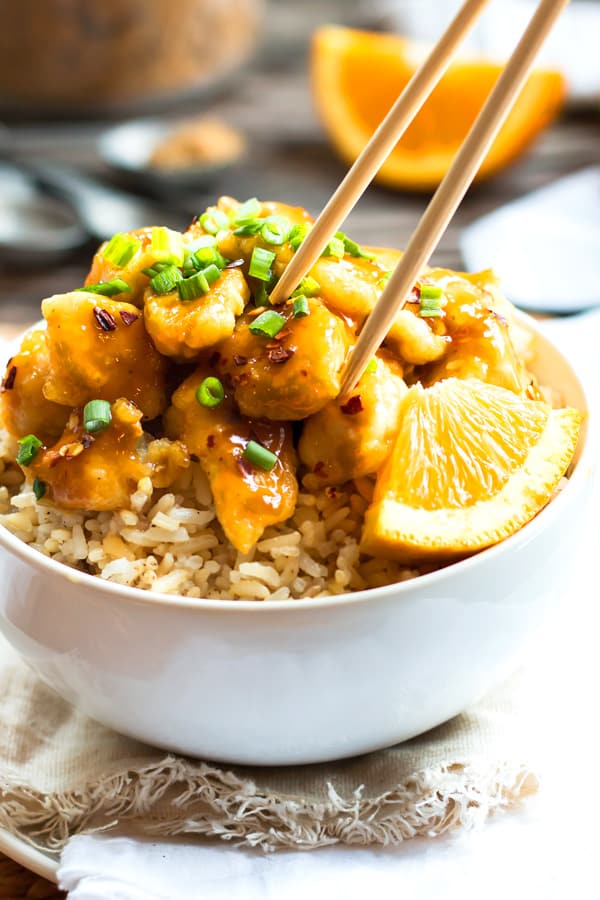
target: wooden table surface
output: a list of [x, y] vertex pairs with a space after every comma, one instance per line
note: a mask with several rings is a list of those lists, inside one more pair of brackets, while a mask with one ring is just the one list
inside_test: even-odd
[[[233, 90], [213, 100], [210, 109], [242, 128], [249, 138], [250, 150], [247, 161], [226, 180], [215, 183], [207, 196], [192, 193], [161, 205], [177, 213], [182, 226], [214, 196], [225, 192], [243, 199], [252, 196], [281, 199], [318, 211], [343, 175], [344, 168], [331, 152], [310, 105], [304, 59], [298, 58], [294, 67], [250, 68]], [[568, 111], [559, 122], [546, 132], [528, 155], [495, 178], [471, 189], [434, 258], [440, 264], [461, 267], [458, 239], [462, 227], [485, 212], [569, 172], [600, 161], [600, 106], [598, 111]], [[58, 265], [41, 269], [18, 268], [0, 263], [0, 334], [10, 336], [38, 318], [41, 298], [82, 285], [92, 250], [91, 246]], [[97, 139], [107, 122], [50, 123], [46, 124], [19, 122], [11, 124], [15, 155], [21, 159], [47, 159], [65, 162], [101, 178], [110, 177], [97, 152]], [[346, 230], [360, 242], [394, 246], [404, 245], [428, 198], [372, 187], [347, 223]], [[46, 898], [63, 896], [51, 885], [0, 855], [0, 898]], [[188, 102], [167, 115], [189, 113], [194, 107]]]

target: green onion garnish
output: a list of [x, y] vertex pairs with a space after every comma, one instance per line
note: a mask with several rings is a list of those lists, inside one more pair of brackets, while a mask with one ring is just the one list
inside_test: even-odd
[[128, 264], [140, 247], [140, 241], [126, 233], [116, 233], [110, 240], [102, 251], [103, 257], [117, 267], [122, 268]]
[[131, 292], [131, 288], [126, 282], [119, 278], [115, 278], [105, 282], [101, 282], [84, 286], [75, 290], [77, 291], [98, 294], [110, 297], [122, 293]]
[[310, 315], [310, 311], [308, 302], [306, 296], [300, 295], [295, 297], [293, 304], [293, 317], [296, 318], [306, 317], [306, 316]]
[[256, 235], [261, 231], [263, 224], [263, 220], [257, 219], [252, 219], [235, 228], [233, 234], [237, 236], [245, 236]]
[[216, 235], [220, 230], [229, 228], [229, 219], [227, 215], [218, 209], [217, 208], [200, 216], [199, 222], [204, 231], [211, 235]]
[[213, 408], [219, 405], [223, 400], [225, 395], [223, 385], [219, 379], [211, 376], [204, 379], [198, 387], [195, 394], [197, 402], [201, 405], [209, 408]]
[[85, 431], [89, 433], [99, 432], [109, 426], [112, 417], [109, 401], [99, 399], [90, 401], [85, 404], [83, 411], [83, 423]]
[[170, 265], [160, 271], [151, 279], [150, 284], [155, 293], [159, 295], [167, 294], [173, 291], [178, 282], [182, 280], [182, 275], [179, 269], [174, 265]]
[[155, 262], [151, 267], [147, 267], [142, 269], [142, 274], [146, 275], [147, 277], [152, 278], [164, 269], [168, 267], [170, 263], [164, 262]]
[[352, 240], [349, 236], [342, 232], [336, 232], [335, 237], [342, 241], [343, 240], [345, 252], [349, 255], [356, 258], [374, 259], [374, 256], [363, 251], [359, 244]]
[[202, 270], [202, 274], [210, 286], [222, 275], [222, 271], [216, 264], [211, 264]]
[[152, 239], [149, 252], [155, 261], [160, 262], [166, 262], [178, 266], [182, 265], [184, 257], [183, 235], [179, 232], [173, 230], [166, 227], [152, 227]]
[[432, 285], [422, 285], [420, 289], [420, 306], [419, 313], [421, 317], [439, 317], [443, 315], [440, 302], [443, 295], [442, 288]]
[[210, 285], [203, 272], [198, 272], [192, 276], [181, 280], [177, 284], [180, 300], [187, 301], [195, 299], [208, 292]]
[[282, 330], [286, 323], [286, 318], [273, 310], [267, 310], [260, 315], [249, 325], [249, 329], [252, 334], [273, 338]]
[[303, 278], [298, 286], [292, 294], [293, 297], [302, 295], [308, 297], [313, 297], [317, 295], [320, 289], [320, 285], [315, 279], [310, 276]]
[[46, 492], [46, 483], [35, 476], [32, 487], [36, 500], [40, 500]]
[[269, 297], [266, 286], [264, 282], [259, 282], [254, 290], [253, 295], [254, 303], [256, 307], [267, 306], [271, 306], [270, 302]]
[[282, 217], [273, 216], [264, 220], [261, 229], [261, 235], [264, 241], [272, 245], [279, 246], [286, 242], [291, 229], [289, 221]]
[[201, 247], [196, 249], [192, 255], [193, 259], [197, 262], [199, 268], [214, 264], [219, 266], [219, 268], [224, 268], [226, 264], [226, 261], [215, 247]]
[[372, 373], [376, 371], [377, 367], [377, 360], [374, 356], [369, 362], [366, 367], [365, 370], [366, 373]]
[[249, 440], [243, 452], [243, 455], [245, 459], [267, 472], [271, 471], [278, 461], [278, 457], [273, 453], [254, 440]]
[[276, 257], [275, 253], [260, 247], [255, 247], [253, 250], [249, 268], [249, 275], [267, 283], [271, 279], [272, 275], [271, 266]]
[[245, 224], [248, 220], [257, 218], [260, 214], [262, 208], [260, 201], [256, 198], [250, 198], [240, 205], [234, 212], [231, 218], [231, 223], [235, 226]]
[[309, 231], [311, 226], [308, 224], [298, 224], [293, 227], [288, 236], [288, 241], [294, 252], [298, 250], [299, 246], [301, 245]]
[[35, 435], [29, 434], [18, 441], [19, 448], [16, 458], [16, 462], [24, 467], [29, 466], [38, 453], [43, 444]]
[[334, 257], [340, 259], [344, 257], [345, 250], [344, 241], [335, 236], [328, 242], [321, 255], [322, 257]]

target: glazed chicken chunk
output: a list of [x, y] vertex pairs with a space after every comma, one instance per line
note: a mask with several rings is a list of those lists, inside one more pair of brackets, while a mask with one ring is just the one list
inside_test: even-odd
[[304, 481], [314, 487], [342, 483], [352, 478], [357, 478], [376, 473], [390, 453], [397, 430], [400, 405], [407, 390], [399, 363], [392, 358], [379, 355], [363, 375], [348, 401], [342, 405], [335, 399], [306, 421], [298, 448], [301, 462], [308, 468], [310, 474]]
[[30, 433], [37, 435], [44, 443], [50, 442], [61, 434], [69, 415], [68, 409], [47, 399], [44, 395], [43, 391], [50, 369], [46, 329], [36, 328], [26, 334], [17, 353], [8, 362], [0, 396], [3, 425], [14, 437], [21, 437]]
[[249, 289], [241, 271], [236, 268], [225, 270], [205, 294], [188, 301], [182, 301], [176, 291], [163, 295], [156, 294], [149, 290], [146, 296], [144, 314], [146, 328], [157, 350], [164, 355], [184, 360], [192, 360], [198, 357], [200, 351], [228, 337], [233, 333], [237, 316], [241, 315], [250, 296]]
[[136, 403], [147, 419], [154, 419], [167, 406], [165, 388], [166, 362], [156, 350], [145, 329], [143, 316], [134, 305], [79, 291], [52, 297], [43, 301], [42, 310], [47, 326], [50, 369], [43, 392], [47, 399], [64, 406], [77, 407], [92, 399], [103, 399], [111, 401], [124, 397]]
[[[296, 455], [293, 447], [291, 429], [287, 423], [252, 420], [238, 414], [230, 391], [224, 393], [222, 401], [214, 407], [204, 406], [197, 398], [198, 390], [208, 377], [214, 381], [214, 374], [210, 367], [201, 367], [182, 383], [173, 396], [173, 408], [169, 410], [167, 420], [171, 437], [181, 438], [191, 454], [197, 457], [209, 480], [218, 519], [227, 537], [239, 552], [246, 553], [258, 541], [267, 526], [284, 521], [291, 516], [295, 508], [298, 489], [295, 475]], [[251, 440], [276, 456], [273, 467], [268, 471], [246, 458], [244, 451]]]
[[268, 418], [274, 420], [299, 420], [315, 413], [338, 394], [340, 386], [340, 373], [353, 336], [345, 322], [331, 311], [317, 298], [311, 298], [307, 303], [309, 314], [300, 318], [294, 318], [289, 307], [276, 312], [267, 310], [262, 314], [279, 317], [280, 330], [273, 337], [258, 331], [261, 319], [254, 310], [241, 316], [231, 338], [219, 345], [216, 354], [216, 371], [228, 376], [233, 386], [235, 400], [242, 413], [253, 418]]

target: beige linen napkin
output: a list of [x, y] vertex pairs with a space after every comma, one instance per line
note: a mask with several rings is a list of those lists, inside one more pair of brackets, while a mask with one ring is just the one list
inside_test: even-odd
[[43, 848], [60, 850], [72, 834], [126, 824], [151, 835], [199, 834], [268, 850], [291, 847], [308, 849], [333, 843], [389, 845], [419, 835], [437, 835], [456, 826], [473, 826], [499, 808], [509, 806], [537, 788], [537, 774], [527, 765], [529, 736], [535, 723], [532, 701], [519, 675], [467, 712], [420, 737], [391, 748], [346, 761], [292, 768], [232, 768], [170, 755], [117, 734], [79, 713], [46, 686], [0, 641], [0, 826]]

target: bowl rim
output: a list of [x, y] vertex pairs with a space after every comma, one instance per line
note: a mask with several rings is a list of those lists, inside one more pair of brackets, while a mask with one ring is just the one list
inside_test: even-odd
[[[271, 600], [244, 600], [196, 598], [151, 591], [147, 589], [118, 584], [78, 570], [44, 555], [15, 536], [4, 526], [0, 524], [0, 547], [47, 575], [57, 576], [75, 585], [125, 600], [157, 607], [168, 607], [180, 610], [231, 614], [252, 611], [253, 615], [267, 615], [277, 610], [279, 614], [297, 613], [302, 610], [310, 612], [320, 609], [343, 608], [392, 598], [399, 602], [402, 597], [437, 584], [441, 580], [451, 580], [484, 565], [486, 561], [524, 546], [550, 524], [593, 472], [593, 445], [595, 441], [595, 416], [590, 409], [590, 396], [571, 361], [537, 325], [535, 321], [525, 313], [517, 311], [517, 319], [551, 347], [567, 366], [585, 401], [584, 418], [584, 429], [579, 438], [580, 455], [564, 487], [528, 522], [516, 532], [498, 543], [478, 551], [472, 555], [416, 577], [382, 586], [363, 590], [303, 599]], [[12, 341], [8, 342], [9, 348], [17, 344], [30, 329], [40, 326], [38, 322], [26, 329]]]

